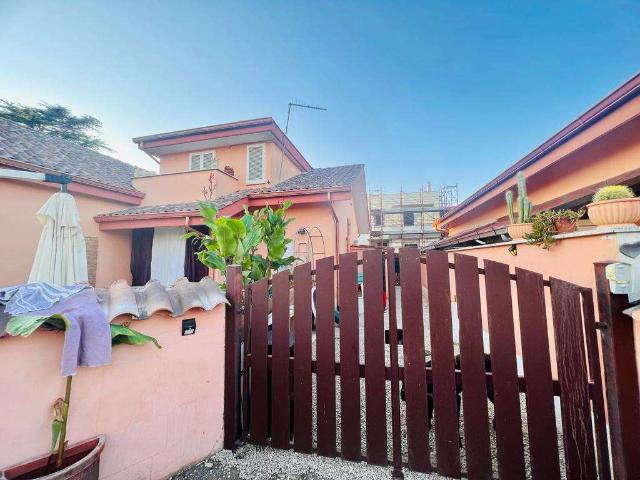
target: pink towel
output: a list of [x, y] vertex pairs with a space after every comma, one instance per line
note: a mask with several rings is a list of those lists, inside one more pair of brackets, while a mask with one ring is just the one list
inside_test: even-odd
[[109, 324], [93, 290], [93, 289], [80, 292], [57, 303], [48, 309], [29, 313], [28, 316], [48, 317], [55, 314], [63, 314], [70, 324], [65, 334], [65, 338], [61, 366], [61, 376], [75, 375], [78, 366], [94, 367], [111, 364], [111, 333]]

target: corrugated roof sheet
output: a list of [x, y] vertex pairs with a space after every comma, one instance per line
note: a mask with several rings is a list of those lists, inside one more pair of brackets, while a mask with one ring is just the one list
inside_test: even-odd
[[205, 276], [200, 282], [190, 282], [185, 278], [178, 279], [173, 286], [166, 288], [156, 280], [151, 280], [143, 287], [132, 287], [124, 280], [115, 281], [108, 289], [95, 289], [100, 303], [109, 321], [120, 315], [126, 314], [138, 319], [147, 319], [155, 313], [163, 310], [174, 316], [179, 316], [193, 308], [200, 308], [206, 310], [211, 310], [221, 303], [228, 303], [224, 294], [214, 280]]
[[49, 171], [69, 175], [77, 179], [84, 179], [101, 185], [115, 187], [136, 193], [140, 193], [132, 186], [132, 177], [136, 176], [142, 170], [135, 166], [65, 140], [0, 117], [0, 157], [8, 160], [12, 160], [32, 166], [34, 171]]

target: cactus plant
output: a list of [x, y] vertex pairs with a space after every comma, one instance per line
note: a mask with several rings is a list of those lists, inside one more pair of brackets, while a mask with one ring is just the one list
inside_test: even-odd
[[505, 192], [505, 197], [507, 206], [507, 210], [510, 223], [512, 224], [516, 223], [515, 220], [513, 202], [513, 193], [510, 189]]
[[517, 202], [517, 223], [514, 209], [513, 192], [509, 189], [505, 194], [505, 198], [507, 205], [507, 212], [511, 224], [521, 223], [526, 223], [530, 222], [532, 205], [527, 196], [526, 181], [523, 172], [518, 172], [516, 176], [517, 182], [517, 189], [518, 193]]
[[631, 198], [635, 197], [633, 190], [629, 187], [625, 185], [611, 185], [600, 188], [593, 197], [593, 202], [605, 201], [607, 200], [622, 199]]

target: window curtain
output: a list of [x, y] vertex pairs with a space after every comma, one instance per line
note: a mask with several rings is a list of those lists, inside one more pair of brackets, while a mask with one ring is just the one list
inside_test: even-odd
[[[196, 254], [200, 249], [200, 241], [196, 238], [191, 238], [186, 240], [184, 263], [184, 275], [189, 281], [194, 282], [200, 281], [204, 277], [208, 276], [209, 270], [206, 266], [201, 263], [196, 256]], [[209, 229], [205, 226], [194, 226], [193, 229], [198, 231], [201, 233], [207, 233]]]
[[163, 285], [168, 286], [175, 284], [176, 280], [184, 276], [185, 247], [186, 243], [184, 236], [185, 228], [163, 227], [154, 229], [151, 264], [151, 278], [160, 281]]
[[154, 232], [153, 228], [145, 228], [143, 229], [134, 229], [132, 232], [132, 248], [130, 265], [130, 269], [132, 276], [132, 286], [143, 286], [151, 279], [151, 261]]

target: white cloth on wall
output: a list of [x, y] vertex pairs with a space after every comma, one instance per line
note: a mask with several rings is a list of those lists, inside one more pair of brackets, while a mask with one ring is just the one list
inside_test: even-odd
[[165, 286], [170, 286], [175, 284], [176, 280], [184, 276], [185, 249], [186, 241], [183, 228], [165, 227], [154, 228], [152, 249], [151, 272], [151, 278], [159, 281]]

